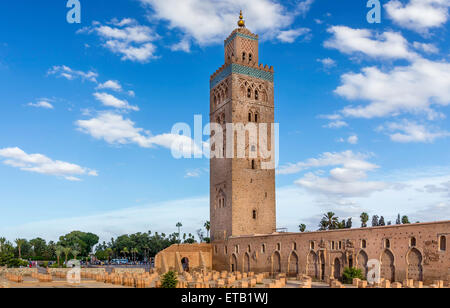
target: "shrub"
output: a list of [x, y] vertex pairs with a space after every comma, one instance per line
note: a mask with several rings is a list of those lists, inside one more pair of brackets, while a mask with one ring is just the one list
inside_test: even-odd
[[353, 283], [353, 279], [356, 278], [363, 280], [365, 279], [365, 278], [362, 273], [362, 271], [361, 269], [353, 268], [345, 268], [343, 274], [343, 282], [346, 284], [351, 284]]
[[169, 272], [163, 275], [162, 278], [161, 288], [176, 288], [178, 281], [178, 275], [173, 271], [169, 271]]

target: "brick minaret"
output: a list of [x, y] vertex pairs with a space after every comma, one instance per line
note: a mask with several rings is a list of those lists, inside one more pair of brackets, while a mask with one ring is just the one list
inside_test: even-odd
[[[270, 234], [276, 231], [275, 170], [260, 168], [264, 161], [259, 154], [259, 144], [250, 144], [249, 138], [245, 137], [246, 158], [237, 158], [236, 154], [230, 158], [212, 158], [210, 164], [210, 202], [211, 236], [213, 241], [225, 240], [231, 236], [259, 234]], [[227, 123], [241, 123], [245, 125], [252, 123], [268, 123], [270, 137], [270, 127], [274, 120], [274, 95], [273, 68], [259, 64], [258, 43], [258, 35], [253, 34], [247, 29], [241, 14], [238, 26], [225, 41], [225, 64], [211, 76], [210, 85], [210, 123], [220, 123], [226, 132]], [[257, 158], [250, 157], [249, 151], [257, 153]], [[213, 150], [219, 145], [212, 145]], [[223, 146], [225, 152], [228, 150]]]

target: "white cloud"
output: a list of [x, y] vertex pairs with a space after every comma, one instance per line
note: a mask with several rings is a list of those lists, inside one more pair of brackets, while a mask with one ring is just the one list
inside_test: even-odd
[[63, 65], [61, 66], [53, 66], [47, 73], [47, 75], [56, 75], [60, 77], [62, 77], [69, 80], [73, 80], [79, 78], [83, 80], [87, 80], [92, 82], [97, 83], [97, 80], [98, 74], [92, 71], [85, 72], [81, 71], [74, 70], [67, 66]]
[[365, 29], [355, 29], [344, 26], [332, 26], [327, 31], [333, 35], [329, 40], [325, 41], [324, 46], [328, 48], [333, 48], [338, 50], [343, 53], [352, 55], [355, 54], [362, 54], [369, 57], [380, 59], [413, 59], [417, 57], [417, 55], [409, 50], [408, 42], [400, 33], [392, 32], [377, 33], [373, 31]]
[[430, 43], [426, 43], [414, 42], [413, 45], [415, 49], [420, 50], [428, 54], [435, 54], [439, 52], [439, 50], [435, 45]]
[[342, 115], [361, 118], [369, 118], [399, 115], [403, 113], [426, 113], [430, 119], [440, 116], [430, 107], [435, 106], [446, 106], [450, 104], [450, 64], [446, 62], [435, 62], [424, 59], [416, 59], [411, 65], [405, 66], [399, 66], [389, 71], [384, 72], [375, 67], [367, 67], [362, 69], [362, 73], [349, 73], [345, 74], [341, 77], [342, 85], [338, 87], [335, 91], [338, 95], [350, 100], [365, 100], [370, 102], [365, 106], [348, 106], [342, 110]]
[[316, 1], [314, 0], [306, 0], [299, 2], [297, 5], [297, 9], [299, 14], [304, 16], [310, 11], [312, 4]]
[[294, 29], [282, 31], [281, 30], [277, 36], [278, 40], [285, 43], [291, 43], [295, 42], [298, 37], [301, 36], [305, 36], [305, 39], [308, 40], [311, 38], [311, 33], [310, 35], [311, 30], [307, 28], [297, 28], [299, 29]]
[[54, 109], [54, 106], [50, 103], [47, 101], [41, 100], [43, 101], [41, 101], [34, 103], [28, 103], [27, 105], [32, 107], [48, 109]]
[[351, 150], [339, 153], [325, 153], [317, 158], [310, 159], [306, 161], [295, 164], [290, 164], [280, 167], [277, 174], [294, 174], [308, 169], [331, 168], [328, 176], [321, 176], [326, 172], [323, 170], [317, 170], [317, 172], [309, 172], [295, 182], [295, 184], [311, 193], [333, 198], [366, 197], [377, 191], [382, 191], [391, 187], [388, 183], [377, 181], [366, 181], [368, 171], [374, 171], [380, 167], [367, 161], [369, 154], [353, 153]]
[[125, 119], [123, 115], [110, 112], [103, 112], [96, 117], [88, 120], [77, 120], [76, 125], [80, 131], [91, 136], [96, 139], [102, 139], [111, 144], [121, 145], [130, 144], [136, 144], [141, 147], [146, 148], [151, 148], [156, 146], [160, 146], [171, 150], [176, 153], [180, 153], [186, 155], [202, 154], [203, 150], [196, 145], [190, 137], [170, 133], [152, 136], [149, 131], [136, 127], [134, 122], [129, 119]]
[[189, 53], [191, 50], [191, 45], [190, 40], [186, 37], [179, 41], [181, 42], [175, 44], [171, 46], [171, 50], [174, 51], [183, 51]]
[[359, 140], [358, 136], [357, 135], [353, 135], [351, 136], [347, 139], [348, 143], [353, 144], [353, 145], [358, 144]]
[[317, 59], [317, 62], [321, 63], [324, 67], [324, 68], [328, 68], [336, 66], [336, 64], [335, 60], [332, 59], [328, 57], [329, 58]]
[[331, 128], [335, 129], [345, 127], [349, 126], [348, 125], [348, 123], [344, 121], [340, 120], [335, 121], [328, 123], [330, 124], [324, 125], [324, 128]]
[[125, 19], [120, 22], [112, 20], [111, 25], [103, 25], [95, 21], [91, 27], [86, 27], [78, 31], [77, 33], [95, 33], [104, 41], [103, 46], [113, 52], [122, 56], [122, 60], [127, 60], [144, 63], [157, 57], [155, 53], [157, 49], [153, 42], [160, 38], [149, 26], [139, 25], [135, 20], [129, 19]]
[[131, 110], [135, 111], [139, 111], [139, 108], [136, 106], [131, 106], [127, 101], [123, 100], [121, 100], [112, 95], [105, 93], [101, 93], [97, 92], [92, 95], [105, 106], [114, 107], [114, 108]]
[[449, 17], [448, 9], [450, 6], [450, 1], [446, 0], [410, 0], [406, 5], [397, 0], [392, 0], [385, 4], [384, 6], [389, 17], [395, 23], [400, 26], [417, 32], [423, 34], [427, 34], [431, 29], [443, 26], [448, 21]]
[[243, 10], [245, 20], [248, 28], [264, 37], [266, 39], [272, 39], [277, 38], [292, 40], [293, 33], [279, 33], [282, 31], [290, 31], [289, 27], [293, 24], [294, 20], [297, 15], [305, 13], [309, 8], [312, 1], [308, 0], [289, 8], [283, 5], [281, 1], [269, 0], [225, 0], [221, 1], [209, 0], [191, 0], [187, 1], [169, 0], [162, 1], [156, 0], [140, 0], [149, 10], [149, 18], [153, 23], [155, 19], [167, 22], [169, 30], [176, 30], [181, 31], [184, 36], [192, 39], [193, 41], [202, 46], [223, 43], [224, 38], [228, 36], [237, 25], [239, 10]]
[[8, 148], [0, 149], [0, 157], [7, 159], [2, 162], [9, 166], [19, 168], [20, 170], [54, 176], [62, 177], [70, 181], [79, 181], [78, 176], [87, 175], [92, 176], [96, 176], [98, 175], [97, 171], [86, 168], [70, 163], [51, 159], [41, 154], [28, 154], [19, 148], [15, 147], [16, 148]]
[[112, 90], [117, 92], [121, 92], [122, 91], [122, 87], [120, 83], [120, 82], [113, 80], [109, 80], [103, 83], [98, 85], [97, 88], [98, 89], [107, 89]]
[[392, 141], [396, 142], [405, 143], [416, 142], [431, 143], [435, 141], [435, 139], [439, 138], [450, 137], [450, 132], [441, 131], [437, 130], [432, 131], [432, 130], [424, 125], [413, 122], [406, 120], [403, 121], [398, 123], [389, 123], [384, 126], [378, 128], [379, 131], [387, 131]]

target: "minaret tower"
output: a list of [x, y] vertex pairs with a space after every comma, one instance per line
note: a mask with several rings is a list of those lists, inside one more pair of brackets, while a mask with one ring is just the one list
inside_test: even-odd
[[[264, 234], [270, 234], [276, 231], [275, 173], [274, 169], [261, 168], [264, 161], [261, 157], [259, 149], [259, 141], [250, 145], [250, 138], [245, 136], [245, 146], [246, 158], [238, 158], [236, 153], [232, 156], [228, 155], [224, 158], [212, 158], [210, 164], [210, 205], [211, 237], [212, 241], [221, 241], [233, 236]], [[261, 123], [267, 123], [269, 150], [271, 142], [271, 125], [274, 121], [274, 73], [273, 68], [259, 64], [259, 54], [258, 37], [246, 28], [244, 19], [241, 11], [237, 27], [225, 41], [225, 64], [210, 77], [210, 123], [220, 123], [228, 136], [224, 138], [223, 153], [230, 152], [226, 139], [234, 139], [235, 149], [237, 136], [231, 137], [228, 124], [242, 124], [246, 126], [251, 123], [257, 126]], [[216, 147], [221, 145], [212, 144], [212, 151]]]

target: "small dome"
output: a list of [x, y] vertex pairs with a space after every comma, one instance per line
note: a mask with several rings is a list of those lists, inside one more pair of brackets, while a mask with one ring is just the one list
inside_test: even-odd
[[243, 27], [245, 27], [245, 20], [244, 22], [243, 16], [242, 9], [240, 12], [239, 22], [238, 20], [238, 26], [242, 28]]

